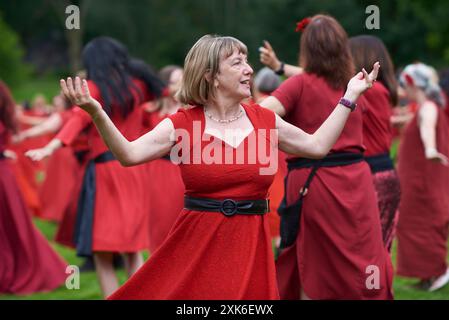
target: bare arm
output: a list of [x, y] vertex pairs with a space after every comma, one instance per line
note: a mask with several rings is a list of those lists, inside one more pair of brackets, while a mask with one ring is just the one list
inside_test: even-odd
[[[260, 56], [260, 62], [274, 71], [280, 70], [282, 63], [277, 57], [275, 52], [268, 41], [264, 41], [264, 46], [259, 48]], [[303, 72], [303, 69], [300, 67], [288, 64], [284, 64], [284, 76], [289, 77], [299, 74]]]
[[25, 151], [25, 156], [29, 157], [31, 160], [35, 161], [39, 161], [47, 157], [52, 155], [55, 151], [59, 149], [63, 146], [62, 142], [58, 139], [53, 138], [46, 146], [45, 146], [41, 148], [37, 149], [30, 150], [26, 152]]
[[424, 145], [425, 155], [427, 159], [436, 161], [441, 163], [448, 166], [448, 160], [446, 156], [442, 154], [437, 151], [436, 138], [436, 129], [438, 117], [438, 108], [435, 104], [430, 102], [425, 102], [421, 107], [419, 111], [418, 117], [418, 121], [421, 139]]
[[14, 138], [15, 142], [18, 142], [29, 138], [36, 137], [49, 133], [53, 133], [57, 131], [61, 128], [62, 124], [62, 120], [60, 114], [56, 113], [53, 114], [43, 122], [33, 127], [28, 129], [21, 132]]
[[163, 121], [151, 131], [132, 142], [127, 140], [116, 127], [103, 109], [99, 102], [91, 97], [85, 79], [81, 84], [81, 80], [77, 77], [74, 85], [71, 77], [67, 81], [61, 80], [61, 85], [62, 91], [69, 100], [83, 109], [88, 112], [104, 141], [116, 158], [124, 166], [131, 166], [135, 165], [158, 158], [169, 152], [174, 143], [171, 138], [174, 132], [174, 128], [171, 120], [167, 119]]
[[[279, 145], [281, 150], [294, 155], [311, 158], [322, 158], [326, 156], [339, 137], [344, 127], [351, 110], [339, 103], [334, 110], [318, 129], [314, 134], [307, 134], [302, 130], [284, 121], [278, 115], [276, 118], [276, 128], [278, 129]], [[373, 68], [373, 71], [369, 74], [364, 70], [351, 79], [344, 97], [354, 103], [364, 91], [372, 86], [373, 81], [376, 79], [380, 65], [376, 63]], [[285, 110], [280, 101], [273, 97], [269, 97], [262, 102], [261, 106], [266, 107], [274, 111], [282, 111], [280, 115], [285, 114]]]

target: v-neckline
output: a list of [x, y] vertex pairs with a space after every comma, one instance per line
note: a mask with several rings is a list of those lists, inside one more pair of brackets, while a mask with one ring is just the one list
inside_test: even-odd
[[248, 112], [248, 108], [244, 103], [239, 104], [243, 107], [246, 114], [253, 128], [252, 130], [248, 132], [242, 140], [235, 146], [233, 146], [226, 141], [221, 138], [214, 135], [206, 132], [206, 120], [207, 122], [206, 116], [204, 111], [204, 107], [201, 108], [202, 126], [202, 137], [206, 134], [219, 140], [220, 141], [233, 149], [237, 150], [244, 141], [254, 132], [255, 132], [256, 128], [254, 119], [252, 118], [253, 116], [251, 112]]

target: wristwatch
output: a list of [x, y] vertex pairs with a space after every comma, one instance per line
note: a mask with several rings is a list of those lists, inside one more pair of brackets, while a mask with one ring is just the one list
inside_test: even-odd
[[352, 101], [349, 100], [344, 98], [341, 98], [339, 102], [339, 104], [340, 104], [352, 110], [351, 111], [351, 112], [355, 110], [357, 106], [357, 104], [352, 102]]
[[281, 62], [281, 65], [279, 69], [273, 72], [277, 73], [275, 74], [282, 76], [280, 75], [284, 75], [285, 72], [284, 67], [285, 66], [284, 62]]

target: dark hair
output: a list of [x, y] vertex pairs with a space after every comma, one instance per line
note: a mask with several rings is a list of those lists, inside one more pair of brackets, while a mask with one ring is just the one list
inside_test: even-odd
[[389, 92], [391, 104], [392, 103], [394, 107], [398, 101], [398, 95], [397, 91], [398, 85], [395, 74], [392, 60], [382, 40], [374, 36], [366, 35], [360, 35], [349, 39], [349, 42], [353, 58], [357, 70], [361, 70], [364, 68], [369, 71], [376, 61], [379, 61], [381, 66], [377, 79], [380, 82], [386, 87]]
[[17, 123], [15, 115], [15, 103], [12, 97], [9, 89], [4, 82], [0, 80], [0, 122], [2, 122], [8, 130], [14, 133], [17, 132]]
[[316, 15], [312, 17], [310, 22], [304, 30], [300, 42], [300, 46], [299, 63], [307, 73], [312, 73], [325, 78], [328, 84], [335, 89], [344, 89], [354, 73], [354, 64], [350, 53], [347, 34], [340, 24], [332, 17], [327, 15]]
[[93, 81], [99, 88], [104, 104], [105, 111], [110, 115], [114, 112], [118, 111], [123, 117], [131, 112], [135, 105], [135, 99], [132, 93], [134, 91], [141, 95], [141, 93], [138, 89], [132, 82], [132, 78], [137, 78], [145, 82], [149, 89], [156, 97], [160, 96], [163, 88], [163, 84], [154, 72], [143, 61], [136, 59], [131, 59], [125, 46], [118, 41], [108, 37], [98, 37], [89, 42], [85, 47], [82, 54], [84, 67], [86, 68], [88, 79]]

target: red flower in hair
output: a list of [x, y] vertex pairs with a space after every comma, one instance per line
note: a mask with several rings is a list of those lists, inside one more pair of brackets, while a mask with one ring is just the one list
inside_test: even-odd
[[304, 30], [311, 21], [312, 20], [308, 17], [305, 18], [298, 22], [297, 23], [296, 27], [295, 32], [303, 32]]

